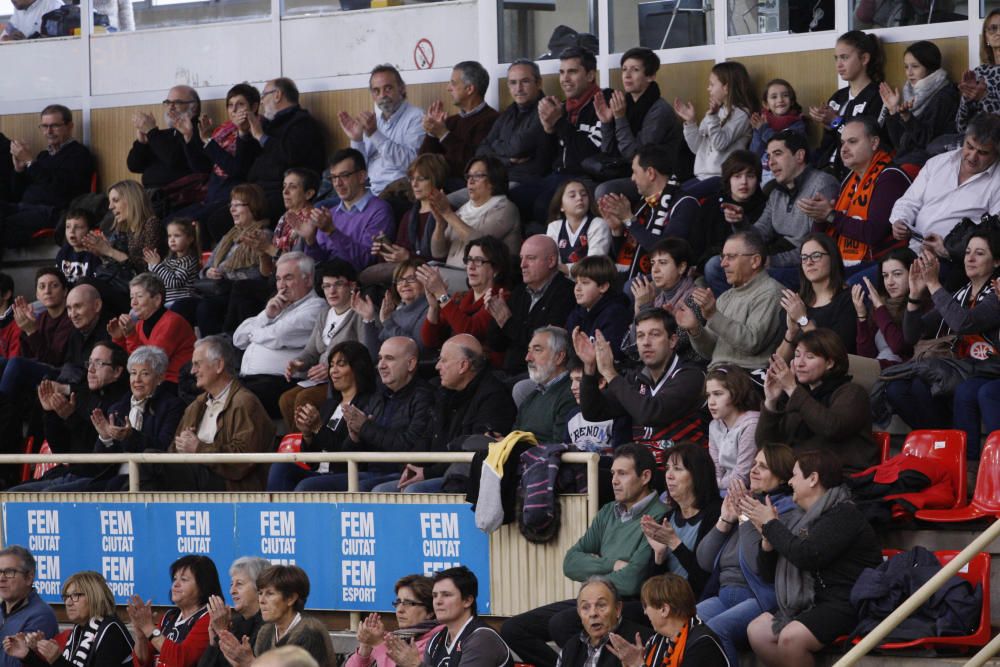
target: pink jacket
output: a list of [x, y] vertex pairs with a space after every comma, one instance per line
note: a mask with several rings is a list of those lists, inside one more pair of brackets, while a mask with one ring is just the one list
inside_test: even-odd
[[[357, 650], [353, 653], [347, 661], [344, 667], [372, 667], [372, 665], [377, 665], [377, 667], [396, 667], [394, 661], [389, 658], [386, 651], [386, 644], [383, 642], [374, 648], [371, 653], [367, 658], [360, 656]], [[416, 646], [422, 658], [426, 645], [435, 634], [445, 627], [443, 625], [439, 625], [417, 638], [416, 642]]]

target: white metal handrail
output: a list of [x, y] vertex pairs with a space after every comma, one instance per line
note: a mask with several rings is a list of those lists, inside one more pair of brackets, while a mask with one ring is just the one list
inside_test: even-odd
[[[1000, 521], [994, 521], [989, 527], [959, 553], [937, 573], [908, 598], [839, 660], [835, 663], [834, 667], [849, 667], [855, 664], [868, 653], [879, 645], [886, 636], [928, 599], [951, 577], [1000, 536]], [[1000, 642], [995, 638], [967, 664], [981, 665], [1000, 648]], [[984, 595], [989, 595], [988, 591], [984, 591]], [[992, 652], [987, 652], [992, 646]]]
[[[196, 463], [200, 464], [279, 463], [297, 462], [314, 463], [326, 462], [347, 464], [348, 474], [348, 492], [357, 492], [359, 487], [358, 468], [359, 463], [455, 463], [470, 462], [474, 455], [470, 452], [421, 452], [399, 453], [377, 452], [304, 452], [280, 453], [208, 453], [186, 454], [158, 452], [137, 453], [38, 454], [0, 454], [0, 464], [50, 463], [63, 464], [128, 464], [129, 493], [139, 492], [139, 469], [141, 464], [175, 464]], [[564, 452], [561, 461], [569, 463], [583, 463], [587, 465], [588, 501], [588, 515], [591, 520], [595, 517], [599, 508], [598, 489], [598, 454], [583, 452]]]

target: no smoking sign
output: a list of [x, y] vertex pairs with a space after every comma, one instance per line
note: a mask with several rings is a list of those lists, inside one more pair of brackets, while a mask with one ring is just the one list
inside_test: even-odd
[[434, 48], [431, 42], [425, 38], [421, 38], [417, 43], [414, 49], [414, 62], [417, 69], [428, 69], [433, 66], [435, 58]]

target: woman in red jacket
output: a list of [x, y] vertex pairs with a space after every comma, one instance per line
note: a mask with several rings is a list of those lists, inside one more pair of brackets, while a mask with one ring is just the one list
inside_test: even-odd
[[133, 595], [129, 601], [127, 607], [135, 643], [133, 658], [133, 667], [195, 667], [209, 643], [208, 629], [210, 621], [207, 603], [211, 596], [223, 596], [216, 566], [210, 558], [200, 555], [187, 555], [175, 561], [170, 568], [172, 580], [171, 597], [174, 607], [165, 612], [158, 625], [154, 624], [151, 603], [145, 603], [139, 595]]
[[131, 354], [137, 348], [146, 345], [152, 345], [160, 348], [167, 354], [169, 361], [164, 383], [172, 383], [176, 389], [180, 369], [187, 363], [191, 361], [195, 339], [194, 331], [184, 317], [164, 307], [165, 288], [161, 280], [152, 273], [143, 273], [130, 280], [131, 311], [108, 322], [107, 329], [115, 343], [124, 348]]

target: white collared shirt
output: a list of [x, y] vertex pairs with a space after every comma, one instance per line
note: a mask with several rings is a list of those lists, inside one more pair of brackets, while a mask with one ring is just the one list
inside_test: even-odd
[[[958, 180], [962, 157], [962, 148], [930, 158], [923, 167], [915, 180], [894, 206], [890, 218], [891, 222], [902, 221], [925, 237], [930, 234], [937, 234], [944, 238], [963, 218], [967, 217], [978, 223], [982, 215], [1000, 210], [1000, 168], [997, 164], [959, 184]], [[919, 254], [922, 244], [912, 237], [908, 246]]]
[[196, 435], [200, 442], [210, 443], [214, 442], [217, 432], [217, 420], [222, 411], [233, 385], [234, 381], [232, 381], [215, 397], [207, 396], [206, 404], [206, 408], [201, 419]]

